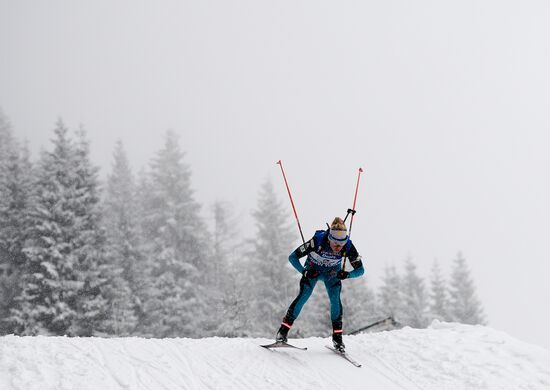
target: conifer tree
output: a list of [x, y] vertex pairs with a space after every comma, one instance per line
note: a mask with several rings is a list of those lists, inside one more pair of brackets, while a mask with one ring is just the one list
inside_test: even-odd
[[400, 321], [403, 314], [403, 308], [404, 302], [401, 284], [402, 283], [401, 278], [394, 265], [391, 266], [387, 265], [384, 270], [384, 275], [382, 279], [382, 284], [378, 292], [378, 296], [379, 312], [386, 316], [392, 316], [395, 320]]
[[448, 290], [446, 282], [443, 277], [440, 265], [438, 261], [435, 261], [432, 267], [431, 274], [431, 282], [430, 305], [430, 315], [432, 319], [437, 319], [441, 321], [449, 321], [450, 319], [449, 315]]
[[75, 145], [74, 162], [75, 177], [72, 184], [74, 191], [70, 200], [74, 208], [76, 216], [74, 226], [77, 232], [76, 245], [72, 250], [77, 259], [77, 279], [81, 284], [75, 301], [76, 317], [69, 330], [71, 335], [90, 336], [106, 332], [105, 323], [108, 318], [107, 308], [109, 303], [105, 293], [109, 280], [111, 269], [105, 258], [105, 233], [101, 225], [102, 212], [100, 201], [100, 190], [98, 178], [98, 168], [93, 165], [90, 159], [90, 149], [85, 130], [81, 127], [77, 133], [77, 141]]
[[485, 317], [481, 305], [476, 295], [474, 283], [472, 278], [464, 256], [460, 251], [453, 263], [453, 267], [450, 284], [450, 313], [452, 321], [468, 324], [485, 324]]
[[204, 290], [208, 287], [203, 282], [207, 275], [203, 272], [206, 267], [205, 260], [210, 257], [204, 223], [199, 215], [199, 204], [195, 201], [191, 187], [191, 176], [189, 167], [183, 162], [184, 155], [180, 148], [177, 136], [171, 132], [167, 132], [164, 145], [152, 162], [146, 180], [142, 181], [141, 193], [143, 197], [142, 228], [145, 243], [147, 273], [151, 280], [147, 288], [147, 295], [144, 307], [143, 332], [157, 337], [172, 337], [176, 336], [197, 337], [201, 335], [200, 321], [205, 317], [206, 305]]
[[208, 317], [209, 321], [205, 329], [211, 329], [212, 334], [227, 337], [239, 337], [246, 336], [248, 331], [248, 322], [247, 313], [248, 295], [246, 279], [242, 277], [242, 265], [243, 251], [239, 249], [244, 243], [244, 239], [237, 234], [242, 228], [234, 215], [230, 206], [227, 202], [217, 201], [212, 208], [214, 217], [213, 242], [213, 256], [208, 272], [212, 275], [211, 282], [212, 288], [210, 292], [211, 305], [213, 309]]
[[208, 264], [209, 271], [212, 275], [211, 280], [214, 290], [222, 291], [224, 276], [224, 271], [229, 268], [229, 263], [235, 247], [234, 243], [236, 239], [235, 231], [237, 230], [235, 221], [232, 221], [231, 212], [228, 204], [217, 200], [212, 207], [212, 211], [214, 218], [213, 247], [213, 259]]
[[202, 336], [211, 336], [216, 335], [218, 330], [222, 325], [223, 301], [225, 293], [225, 285], [223, 281], [227, 281], [226, 271], [228, 270], [228, 265], [230, 230], [228, 215], [228, 207], [218, 200], [214, 204], [211, 209], [214, 218], [214, 222], [212, 240], [212, 256], [206, 262], [204, 272], [209, 275], [208, 282], [210, 288], [207, 289], [203, 292], [208, 295], [203, 297], [209, 301], [210, 312], [205, 315], [202, 328]]
[[416, 328], [423, 328], [427, 326], [428, 299], [424, 281], [416, 274], [416, 267], [411, 258], [408, 258], [405, 264], [405, 274], [402, 280], [401, 289], [402, 287], [403, 305], [400, 320], [403, 325], [407, 325]]
[[139, 247], [139, 238], [135, 183], [129, 163], [121, 141], [118, 141], [115, 148], [112, 170], [107, 179], [103, 218], [106, 234], [106, 258], [110, 268], [109, 279], [106, 296], [109, 301], [109, 312], [107, 316], [106, 329], [108, 333], [123, 336], [133, 334], [137, 326], [140, 298], [143, 284], [141, 275], [143, 271], [142, 258]]
[[18, 305], [12, 310], [10, 319], [20, 334], [93, 335], [101, 328], [101, 322], [104, 318], [105, 301], [101, 295], [101, 288], [104, 278], [101, 274], [102, 248], [103, 237], [99, 224], [100, 213], [98, 207], [99, 193], [96, 175], [97, 170], [89, 162], [87, 142], [82, 131], [77, 144], [71, 140], [63, 122], [59, 119], [54, 130], [53, 152], [43, 152], [37, 171], [31, 203], [27, 239], [23, 250], [26, 256], [23, 277], [23, 288], [16, 300]]
[[25, 233], [28, 223], [28, 212], [31, 189], [32, 169], [29, 157], [28, 147], [21, 148], [13, 136], [10, 122], [0, 108], [0, 334], [12, 333], [13, 329], [8, 321], [10, 311], [14, 305], [14, 299], [20, 292], [20, 281], [22, 269], [24, 263], [23, 244], [25, 240]]
[[53, 152], [43, 152], [40, 160], [34, 185], [35, 191], [33, 195], [30, 215], [29, 238], [25, 244], [26, 263], [23, 278], [23, 289], [17, 299], [18, 306], [12, 310], [11, 320], [16, 327], [16, 332], [23, 335], [46, 334], [65, 334], [76, 316], [75, 303], [78, 287], [77, 274], [77, 259], [73, 252], [73, 246], [76, 241], [74, 225], [76, 213], [71, 204], [71, 197], [74, 192], [72, 182], [74, 178], [74, 147], [67, 135], [68, 130], [60, 120], [56, 125]]
[[287, 210], [282, 206], [282, 202], [277, 198], [271, 181], [267, 180], [262, 186], [259, 195], [257, 206], [253, 213], [256, 226], [256, 235], [252, 245], [253, 250], [249, 254], [249, 267], [242, 272], [251, 276], [249, 292], [250, 299], [249, 304], [251, 324], [251, 334], [257, 336], [272, 336], [278, 327], [288, 305], [291, 301], [295, 292], [290, 286], [297, 283], [296, 273], [289, 264], [288, 257], [290, 253], [294, 248]]
[[224, 286], [223, 294], [220, 297], [220, 303], [215, 301], [214, 311], [219, 311], [219, 313], [211, 313], [220, 321], [214, 329], [214, 334], [223, 337], [246, 337], [250, 335], [250, 330], [249, 325], [251, 322], [249, 317], [248, 306], [249, 303], [248, 286], [238, 269], [234, 268], [229, 271]]
[[13, 136], [11, 125], [8, 119], [0, 108], [0, 250], [2, 254], [0, 265], [6, 273], [11, 273], [16, 262], [15, 257], [19, 257], [21, 253], [21, 246], [19, 238], [17, 234], [18, 226], [18, 222], [21, 218], [19, 204], [21, 196], [21, 189], [18, 185], [18, 181], [21, 169], [17, 144]]

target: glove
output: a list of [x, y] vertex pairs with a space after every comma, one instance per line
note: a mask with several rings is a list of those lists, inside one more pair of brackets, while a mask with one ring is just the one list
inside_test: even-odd
[[311, 269], [307, 269], [303, 271], [303, 276], [308, 279], [314, 279], [318, 277], [320, 273], [319, 271]]
[[336, 275], [339, 280], [347, 279], [349, 275], [349, 272], [341, 270], [337, 272], [337, 275]]

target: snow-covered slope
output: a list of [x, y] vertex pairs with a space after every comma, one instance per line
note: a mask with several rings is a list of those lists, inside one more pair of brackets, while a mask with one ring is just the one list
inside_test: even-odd
[[265, 339], [237, 339], [211, 338], [198, 340], [186, 339], [156, 339], [122, 338], [115, 339], [48, 337], [22, 337], [8, 336], [0, 338], [0, 390], [139, 389], [239, 389], [365, 389], [380, 390], [409, 389], [414, 390], [443, 389], [550, 390], [550, 350], [527, 344], [487, 327], [440, 323], [435, 322], [429, 329], [417, 330], [407, 328], [395, 331], [346, 337], [347, 351], [363, 364], [363, 368], [356, 368], [324, 347], [329, 340], [317, 338], [291, 340], [297, 345], [308, 347], [308, 351], [288, 350], [271, 351], [260, 348], [258, 344], [270, 341]]

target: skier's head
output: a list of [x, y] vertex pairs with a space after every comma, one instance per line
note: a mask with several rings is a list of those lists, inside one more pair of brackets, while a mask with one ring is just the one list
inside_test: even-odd
[[333, 221], [330, 227], [329, 232], [328, 238], [332, 251], [339, 252], [342, 248], [348, 241], [347, 229], [343, 221], [340, 217], [336, 217]]

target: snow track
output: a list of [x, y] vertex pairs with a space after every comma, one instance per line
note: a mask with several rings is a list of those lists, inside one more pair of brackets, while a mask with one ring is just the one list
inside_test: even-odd
[[279, 389], [326, 389], [439, 390], [484, 389], [507, 390], [550, 390], [550, 351], [518, 341], [502, 333], [487, 327], [434, 323], [430, 329], [418, 330], [407, 328], [397, 331], [346, 337], [347, 351], [364, 366], [357, 368], [326, 349], [327, 339], [313, 338], [292, 341], [295, 345], [308, 347], [308, 351], [285, 349], [270, 351], [259, 347], [267, 339], [242, 339], [210, 338], [198, 340], [186, 339], [99, 338], [29, 337], [8, 336], [0, 338], [0, 390], [85, 390], [89, 389], [110, 390], [196, 390], [215, 389], [234, 390]]

